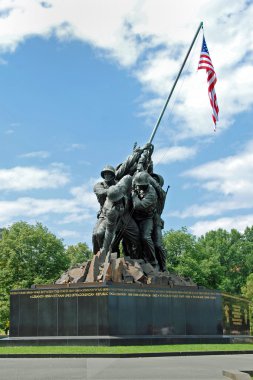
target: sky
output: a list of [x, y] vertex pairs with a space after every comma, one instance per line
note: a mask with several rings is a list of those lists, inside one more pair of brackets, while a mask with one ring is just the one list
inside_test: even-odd
[[233, 0], [105, 0], [0, 0], [0, 227], [7, 227], [20, 220], [30, 223], [41, 222], [67, 245], [85, 242], [91, 247], [91, 235], [99, 207], [93, 192], [93, 186], [100, 178], [100, 172], [107, 163], [114, 166], [124, 161], [132, 151], [135, 141], [141, 146], [148, 142], [200, 22], [204, 22], [204, 34], [217, 77], [216, 91], [220, 112], [216, 133], [212, 121], [205, 70], [197, 71], [203, 33], [200, 32], [154, 139], [154, 171], [164, 177], [165, 189], [170, 185], [163, 215], [166, 230], [187, 227], [188, 231], [197, 236], [217, 228], [242, 230], [253, 224], [253, 28], [253, 1]]

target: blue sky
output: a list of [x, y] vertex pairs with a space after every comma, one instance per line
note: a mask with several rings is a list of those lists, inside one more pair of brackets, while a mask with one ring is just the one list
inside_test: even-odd
[[198, 236], [210, 230], [219, 228], [244, 230], [246, 226], [253, 224], [253, 132], [252, 128], [253, 110], [253, 34], [252, 27], [253, 1], [211, 1], [120, 0], [50, 0], [46, 1], [26, 0], [1, 0], [0, 5], [0, 129], [1, 138], [0, 161], [0, 226], [8, 226], [17, 221], [24, 220], [30, 223], [42, 222], [68, 245], [83, 241], [90, 245], [92, 228], [95, 223], [98, 206], [92, 190], [94, 183], [99, 179], [101, 170], [105, 164], [116, 165], [124, 160], [131, 151], [135, 140], [140, 145], [146, 144], [149, 138], [200, 21], [204, 22], [205, 36], [218, 79], [216, 90], [220, 111], [217, 132], [214, 134], [205, 71], [196, 72], [202, 40], [200, 33], [154, 140], [155, 150], [154, 155], [155, 171], [164, 176], [165, 186], [170, 185], [164, 215], [166, 230], [187, 226], [189, 231]]

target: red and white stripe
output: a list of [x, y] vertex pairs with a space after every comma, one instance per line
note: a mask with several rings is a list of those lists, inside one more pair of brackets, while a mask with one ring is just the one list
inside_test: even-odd
[[217, 79], [211, 59], [208, 53], [206, 52], [201, 52], [198, 68], [198, 70], [203, 69], [205, 69], [207, 74], [208, 89], [208, 93], [212, 110], [212, 116], [215, 127], [214, 129], [216, 130], [216, 123], [218, 120], [219, 107], [218, 106], [216, 94], [215, 89], [214, 87], [217, 81]]

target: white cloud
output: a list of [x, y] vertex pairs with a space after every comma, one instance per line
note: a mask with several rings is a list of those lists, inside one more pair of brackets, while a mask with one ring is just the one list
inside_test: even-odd
[[220, 228], [229, 231], [232, 229], [236, 229], [240, 232], [243, 232], [246, 228], [247, 227], [253, 225], [253, 215], [251, 214], [249, 215], [239, 215], [235, 217], [228, 217], [220, 218], [216, 220], [208, 221], [201, 221], [196, 223], [192, 225], [189, 229], [194, 235], [199, 236], [203, 235], [207, 232], [211, 230], [216, 230]]
[[95, 210], [99, 209], [98, 208], [98, 202], [96, 197], [93, 191], [91, 192], [87, 186], [88, 185], [83, 185], [81, 186], [80, 186], [72, 188], [70, 192], [80, 204], [84, 204], [89, 205], [89, 207]]
[[197, 167], [184, 173], [185, 176], [191, 177], [201, 181], [201, 186], [206, 189], [228, 195], [245, 195], [252, 191], [253, 181], [253, 142], [250, 142], [243, 151], [235, 155], [205, 164]]
[[0, 20], [0, 44], [3, 50], [7, 50], [14, 51], [17, 45], [26, 38], [37, 35], [48, 37], [54, 33], [61, 39], [73, 38], [83, 40], [95, 46], [106, 50], [123, 65], [130, 64], [135, 61], [138, 54], [137, 46], [134, 38], [129, 31], [127, 24], [128, 15], [132, 12], [136, 4], [136, 1], [126, 0], [117, 1], [113, 0], [107, 0], [105, 3], [98, 0], [52, 0], [47, 3], [52, 6], [46, 7], [41, 5], [41, 2], [32, 0], [20, 0], [16, 1], [8, 0], [4, 0], [0, 6], [0, 11], [9, 10], [8, 14]]
[[[147, 35], [152, 33], [160, 43], [165, 45], [164, 50], [153, 51], [143, 63], [142, 67], [137, 72], [137, 77], [147, 91], [148, 89], [165, 102], [194, 34], [194, 20], [204, 20], [204, 27], [206, 24], [206, 37], [210, 52], [218, 78], [216, 89], [220, 111], [220, 120], [218, 124], [218, 132], [228, 127], [233, 121], [235, 115], [252, 107], [252, 98], [249, 94], [252, 90], [253, 80], [252, 69], [252, 49], [253, 51], [251, 20], [253, 13], [253, 5], [243, 1], [232, 1], [227, 4], [216, 1], [189, 2], [181, 1], [171, 7], [163, 2], [157, 2], [163, 6], [159, 7], [153, 0], [143, 3], [142, 9], [146, 17], [139, 17], [140, 26], [135, 25], [134, 31], [138, 30]], [[211, 109], [208, 98], [205, 72], [196, 72], [201, 44], [201, 38], [199, 38], [192, 52], [169, 105], [165, 117], [169, 111], [173, 111], [173, 117], [177, 124], [176, 134], [182, 138], [207, 135], [212, 135], [212, 128]], [[151, 114], [158, 114], [162, 108], [157, 100], [157, 108], [151, 106], [149, 101], [144, 110], [150, 109]], [[184, 14], [177, 10], [177, 6], [185, 10]], [[176, 17], [177, 11], [181, 18]], [[164, 12], [167, 7], [169, 12]]]
[[[152, 52], [144, 62], [141, 69], [137, 71], [137, 77], [146, 89], [158, 95], [165, 102], [194, 34], [194, 26], [195, 20], [203, 20], [206, 27], [206, 39], [218, 78], [216, 89], [220, 111], [220, 121], [218, 125], [218, 132], [231, 124], [235, 115], [252, 107], [252, 98], [249, 94], [253, 86], [252, 63], [251, 59], [253, 47], [251, 21], [253, 14], [253, 4], [245, 1], [222, 3], [218, 0], [214, 1], [198, 1], [188, 2], [182, 0], [172, 6], [167, 1], [156, 2], [151, 0], [143, 3], [142, 8], [143, 13], [134, 26], [133, 30], [147, 36], [153, 34], [153, 42], [164, 44], [164, 48]], [[169, 104], [168, 110], [172, 109], [174, 117], [177, 123], [177, 136], [180, 132], [181, 138], [192, 136], [211, 135], [212, 131], [211, 109], [207, 93], [206, 74], [202, 72], [196, 73], [201, 43], [201, 38], [199, 38], [186, 65], [184, 73], [188, 71], [188, 75], [184, 75], [178, 83], [174, 94]], [[178, 7], [184, 10], [183, 14], [179, 11]], [[156, 113], [162, 109], [158, 106]], [[152, 114], [155, 108], [151, 107]]]
[[0, 169], [0, 190], [16, 191], [20, 191], [36, 189], [57, 188], [64, 185], [68, 183], [69, 179], [68, 175], [59, 168], [55, 167], [52, 167], [48, 169], [42, 169], [34, 167], [22, 167], [18, 166], [10, 169]]
[[155, 93], [162, 95], [168, 95], [169, 86], [165, 85], [165, 83], [170, 84], [173, 80], [179, 69], [178, 59], [171, 57], [169, 51], [164, 51], [154, 52], [148, 55], [141, 68], [137, 70], [136, 75], [138, 79], [143, 85], [145, 87]]
[[154, 164], [166, 164], [177, 161], [182, 161], [193, 157], [196, 153], [196, 148], [192, 148], [181, 146], [174, 146], [176, 147], [168, 148], [163, 148], [155, 150], [155, 151], [152, 157], [153, 159]]
[[85, 221], [94, 219], [95, 224], [96, 212], [99, 208], [99, 205], [93, 192], [84, 185], [79, 187], [71, 188], [70, 190], [71, 198], [53, 198], [45, 199], [29, 197], [21, 197], [14, 200], [4, 201], [0, 201], [0, 223], [5, 225], [14, 220], [19, 220], [23, 219], [31, 221], [50, 215], [51, 219], [54, 215], [60, 217], [57, 224], [62, 224], [81, 223]]
[[92, 212], [89, 210], [83, 209], [79, 209], [80, 212], [72, 213], [71, 212], [68, 214], [57, 223], [61, 225], [62, 225], [74, 223], [82, 223], [92, 219], [95, 219], [96, 214], [93, 210]]
[[50, 155], [50, 153], [46, 151], [33, 151], [35, 152], [31, 152], [19, 155], [19, 157], [24, 158], [39, 158], [44, 159], [49, 157]]
[[[200, 19], [204, 21], [207, 42], [218, 79], [216, 89], [220, 111], [220, 121], [218, 125], [218, 133], [231, 125], [236, 114], [251, 108], [253, 103], [252, 97], [253, 75], [252, 59], [253, 49], [253, 31], [252, 27], [253, 3], [246, 0], [232, 0], [228, 2], [201, 0], [171, 2], [166, 0], [109, 0], [105, 1], [95, 0], [51, 0], [47, 2], [31, 0], [3, 0], [0, 5], [0, 51], [14, 51], [18, 45], [28, 38], [35, 36], [49, 37], [55, 35], [60, 39], [78, 39], [87, 43], [104, 53], [107, 58], [114, 60], [123, 66], [128, 66], [143, 86], [144, 90], [153, 94], [153, 100], [143, 104], [143, 110], [153, 116], [161, 111], [160, 104], [164, 103], [196, 30]], [[188, 61], [184, 72], [189, 73], [181, 78], [169, 107], [173, 112], [173, 117], [177, 123], [177, 129], [173, 130], [182, 138], [207, 135], [212, 135], [211, 109], [207, 92], [206, 76], [204, 72], [196, 73], [201, 42], [200, 36]]]
[[77, 210], [77, 205], [73, 200], [59, 199], [40, 199], [30, 198], [19, 198], [13, 201], [0, 201], [0, 221], [5, 223], [9, 220], [16, 219], [16, 220], [24, 218], [23, 217], [34, 218], [51, 213], [52, 214], [61, 214], [73, 212], [75, 210]]
[[192, 217], [197, 218], [201, 218], [220, 215], [226, 212], [234, 210], [243, 209], [248, 209], [249, 207], [253, 207], [253, 202], [249, 203], [247, 200], [243, 201], [239, 201], [236, 199], [230, 197], [228, 198], [222, 198], [222, 200], [204, 203], [196, 204], [190, 206], [183, 211], [179, 211], [171, 212], [170, 215], [175, 217], [186, 218]]
[[62, 238], [79, 238], [80, 236], [81, 235], [77, 232], [72, 230], [60, 230], [59, 232], [58, 230], [58, 235]]
[[212, 197], [215, 195], [215, 201], [205, 202], [192, 205], [181, 212], [179, 211], [173, 213], [173, 215], [183, 218], [190, 217], [205, 217], [209, 216], [220, 215], [224, 212], [249, 208], [253, 208], [253, 200], [252, 196], [253, 190], [253, 143], [251, 140], [243, 151], [236, 154], [220, 160], [210, 162], [199, 166], [184, 173], [184, 176], [190, 177], [195, 180], [194, 185], [204, 189], [207, 194]]

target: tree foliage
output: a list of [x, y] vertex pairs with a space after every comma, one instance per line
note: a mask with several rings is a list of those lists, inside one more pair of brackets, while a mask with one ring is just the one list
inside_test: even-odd
[[86, 243], [83, 243], [79, 242], [79, 243], [75, 245], [71, 245], [67, 247], [66, 253], [70, 261], [70, 265], [73, 266], [78, 264], [82, 264], [82, 263], [91, 259], [93, 255], [92, 251], [89, 249]]
[[11, 289], [29, 288], [33, 284], [41, 284], [52, 283], [61, 276], [62, 273], [70, 267], [88, 260], [93, 256], [86, 243], [80, 243], [65, 248], [62, 240], [58, 238], [39, 222], [35, 226], [22, 221], [13, 224], [10, 228], [5, 228], [0, 230], [0, 328], [4, 327], [9, 317], [9, 295]]
[[164, 245], [167, 252], [167, 257], [168, 269], [171, 270], [177, 268], [180, 263], [185, 257], [186, 255], [190, 255], [194, 253], [195, 248], [195, 237], [188, 233], [186, 228], [184, 226], [182, 229], [177, 231], [171, 230], [169, 232], [165, 232], [163, 239]]
[[69, 258], [66, 254], [63, 242], [50, 232], [42, 224], [30, 225], [24, 222], [20, 222], [13, 224], [9, 229], [3, 229], [0, 244], [0, 292], [1, 296], [0, 303], [0, 325], [5, 324], [9, 313], [9, 293], [11, 289], [24, 288], [30, 287], [33, 283], [50, 283], [54, 281], [60, 276], [61, 272], [67, 269], [70, 262]]
[[245, 297], [249, 299], [253, 302], [253, 273], [251, 273], [248, 277], [246, 281], [246, 283], [242, 288], [242, 293]]
[[172, 230], [164, 234], [164, 244], [167, 251], [168, 270], [173, 271], [181, 275], [191, 277], [197, 284], [213, 289], [218, 289], [227, 292], [237, 294], [241, 294], [241, 288], [245, 285], [247, 278], [252, 271], [253, 265], [253, 227], [247, 227], [243, 234], [234, 229], [229, 232], [225, 230], [221, 229], [209, 232], [199, 238], [192, 235], [184, 228], [178, 231]]
[[24, 222], [19, 222], [14, 224], [8, 229], [4, 229], [0, 243], [0, 283], [7, 291], [12, 288], [29, 287], [34, 283], [48, 283], [52, 282], [58, 277], [62, 270], [65, 270], [69, 264], [69, 259], [65, 253], [63, 242], [50, 232], [42, 224], [30, 225]]
[[[211, 231], [198, 238], [189, 233], [185, 227], [177, 231], [171, 230], [164, 233], [163, 239], [167, 254], [167, 267], [170, 272], [174, 271], [183, 276], [189, 277], [199, 285], [212, 289], [217, 289], [231, 293], [244, 295], [253, 301], [253, 227], [247, 227], [242, 234], [234, 229], [229, 232], [222, 229]], [[68, 268], [88, 260], [92, 257], [92, 253], [84, 242], [65, 248], [61, 239], [59, 239], [41, 224], [31, 225], [24, 222], [14, 223], [10, 228], [1, 229], [0, 234], [0, 329], [4, 326], [8, 319], [9, 311], [9, 293], [11, 289], [26, 288], [34, 284], [54, 282]]]

